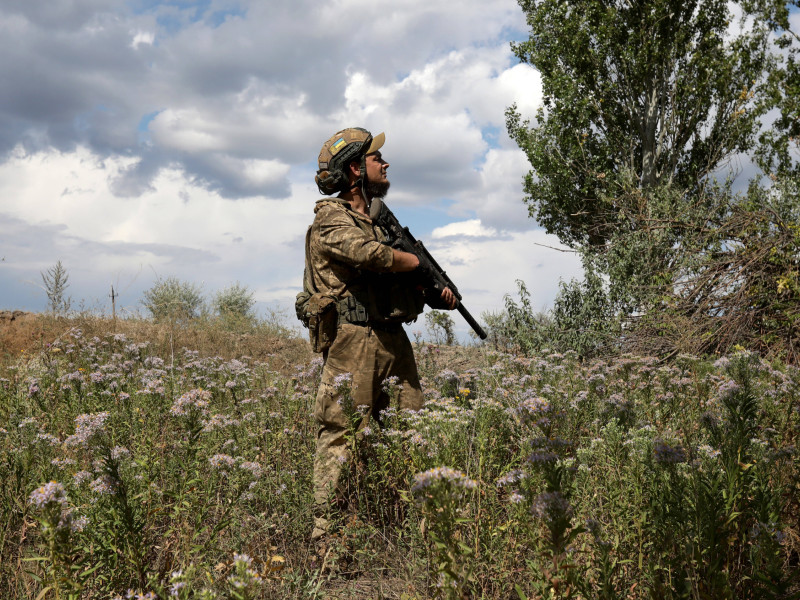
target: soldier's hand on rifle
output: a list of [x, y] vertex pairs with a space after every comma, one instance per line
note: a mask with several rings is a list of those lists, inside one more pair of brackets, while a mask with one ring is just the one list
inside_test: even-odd
[[441, 294], [441, 300], [445, 303], [449, 310], [455, 309], [458, 305], [458, 300], [454, 294], [449, 288], [445, 288]]

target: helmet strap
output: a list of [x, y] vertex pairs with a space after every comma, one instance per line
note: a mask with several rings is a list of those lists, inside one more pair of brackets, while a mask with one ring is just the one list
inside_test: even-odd
[[367, 204], [369, 201], [366, 191], [367, 180], [366, 159], [367, 154], [363, 154], [361, 160], [361, 189], [364, 200]]
[[366, 154], [361, 156], [360, 167], [360, 175], [353, 183], [350, 187], [351, 191], [358, 188], [361, 190], [362, 196], [365, 202], [369, 202], [366, 191], [367, 180], [366, 161]]

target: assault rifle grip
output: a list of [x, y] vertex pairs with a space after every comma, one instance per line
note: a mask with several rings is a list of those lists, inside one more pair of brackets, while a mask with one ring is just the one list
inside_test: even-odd
[[403, 227], [391, 211], [381, 200], [376, 198], [372, 200], [370, 208], [370, 216], [388, 235], [391, 246], [396, 249], [415, 254], [420, 259], [420, 268], [430, 279], [433, 288], [441, 293], [446, 287], [451, 290], [459, 302], [457, 309], [470, 326], [481, 339], [487, 339], [487, 334], [464, 306], [461, 301], [462, 297], [454, 283], [427, 250], [422, 242], [415, 239], [407, 227]]

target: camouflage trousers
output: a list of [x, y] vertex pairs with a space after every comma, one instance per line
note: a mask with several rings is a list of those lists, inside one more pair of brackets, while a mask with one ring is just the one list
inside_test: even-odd
[[[328, 351], [316, 400], [314, 417], [318, 424], [316, 452], [314, 464], [314, 529], [311, 538], [320, 539], [329, 529], [330, 517], [335, 515], [337, 505], [341, 498], [339, 480], [343, 467], [351, 458], [346, 435], [350, 429], [361, 430], [383, 410], [389, 407], [390, 397], [382, 388], [383, 381], [395, 375], [401, 388], [394, 408], [418, 410], [422, 407], [423, 399], [412, 347], [401, 325], [395, 330], [383, 330], [346, 323], [339, 326], [337, 337]], [[348, 374], [353, 378], [348, 384]]]

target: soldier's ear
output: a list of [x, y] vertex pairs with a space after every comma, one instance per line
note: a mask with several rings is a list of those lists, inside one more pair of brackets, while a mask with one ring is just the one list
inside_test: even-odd
[[349, 163], [349, 172], [353, 174], [355, 177], [359, 177], [361, 175], [360, 170], [361, 166], [360, 165], [360, 161], [356, 160], [354, 160]]

